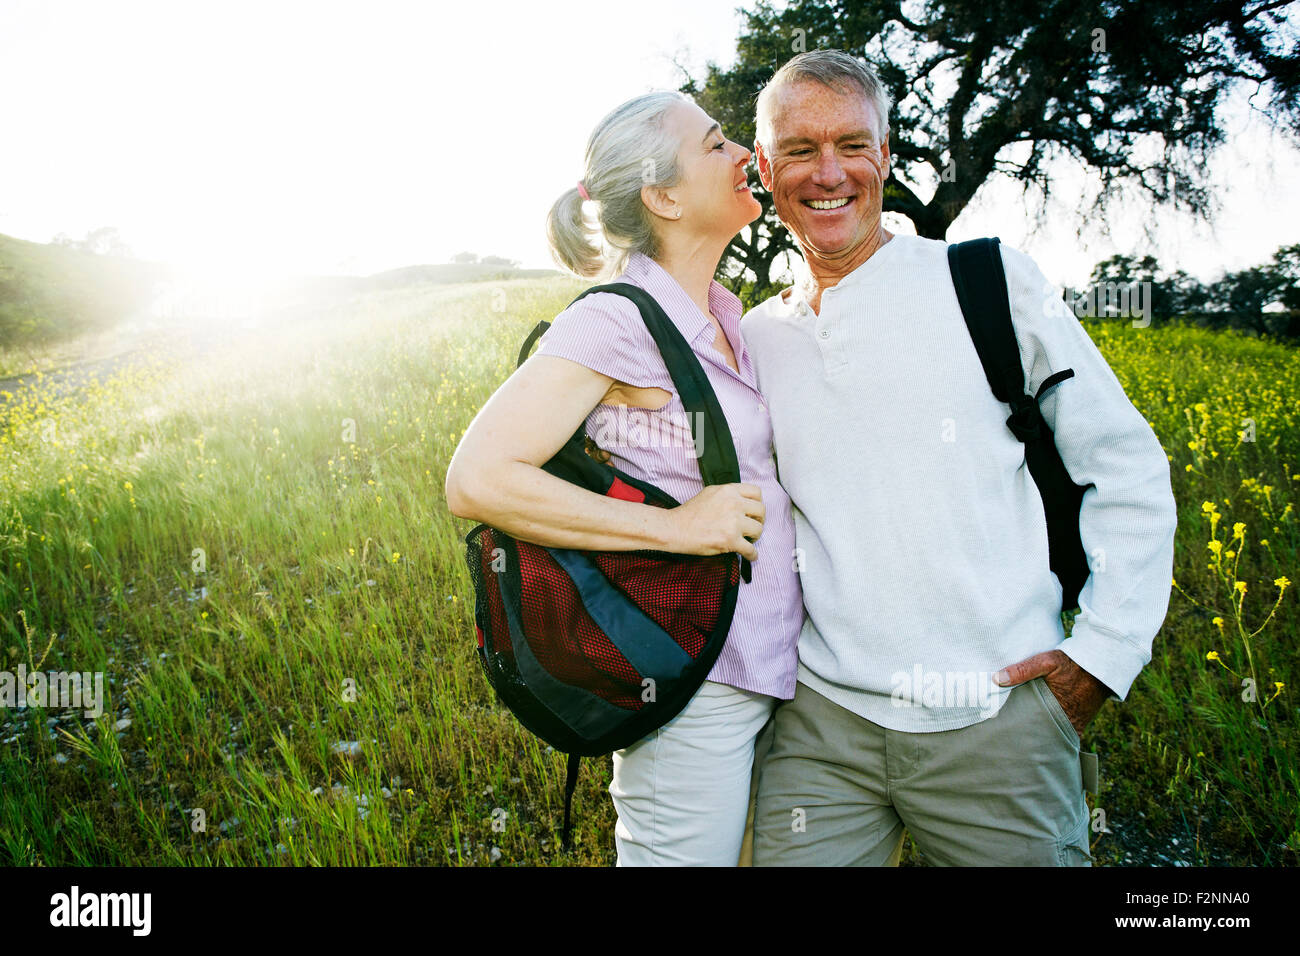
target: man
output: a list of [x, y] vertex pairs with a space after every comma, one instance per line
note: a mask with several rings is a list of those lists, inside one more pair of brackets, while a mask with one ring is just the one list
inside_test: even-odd
[[945, 865], [1090, 865], [1088, 816], [1083, 787], [1081, 736], [1106, 699], [1123, 700], [1149, 655], [1169, 602], [1176, 514], [1165, 452], [1079, 323], [1030, 258], [1010, 248], [1001, 250], [1028, 394], [1053, 372], [1072, 367], [1077, 374], [1046, 392], [1040, 404], [1072, 480], [1086, 486], [1079, 526], [1091, 568], [1071, 635], [1063, 634], [1060, 585], [1050, 570], [1045, 516], [1020, 443], [1007, 426], [1008, 407], [994, 398], [961, 314], [942, 241], [892, 234], [881, 225], [882, 192], [889, 171], [888, 94], [870, 69], [840, 51], [814, 51], [786, 63], [759, 96], [756, 147], [760, 177], [803, 253], [807, 278], [748, 312], [741, 327], [772, 417], [779, 478], [793, 500], [805, 608], [796, 696], [773, 715], [770, 752], [758, 763], [753, 864], [897, 864], [906, 827], [928, 862]]

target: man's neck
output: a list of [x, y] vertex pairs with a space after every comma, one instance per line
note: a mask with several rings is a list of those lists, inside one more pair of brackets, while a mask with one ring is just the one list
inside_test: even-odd
[[677, 281], [706, 317], [710, 315], [709, 291], [726, 244], [696, 237], [665, 243], [655, 261]]
[[815, 313], [819, 313], [822, 293], [836, 284], [863, 264], [893, 238], [894, 234], [880, 226], [872, 237], [849, 255], [842, 258], [824, 258], [804, 248], [804, 257], [809, 270], [809, 277], [804, 296]]

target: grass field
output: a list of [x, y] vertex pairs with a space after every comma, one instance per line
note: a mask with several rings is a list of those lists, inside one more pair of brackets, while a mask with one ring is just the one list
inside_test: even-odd
[[[98, 720], [64, 708], [0, 709], [0, 864], [612, 864], [614, 856], [608, 761], [586, 760], [577, 798], [574, 852], [558, 853], [564, 763], [497, 706], [475, 662], [471, 594], [463, 560], [464, 523], [445, 511], [441, 484], [452, 449], [475, 412], [512, 368], [520, 340], [539, 318], [552, 318], [582, 285], [557, 278], [398, 288], [358, 295], [308, 321], [234, 341], [188, 366], [146, 360], [75, 394], [52, 394], [37, 376], [0, 398], [0, 670], [105, 672], [107, 703]], [[1296, 590], [1300, 529], [1293, 505], [1300, 495], [1300, 352], [1233, 334], [1090, 321], [1087, 327], [1169, 453], [1179, 511], [1175, 594], [1152, 660], [1123, 706], [1107, 705], [1084, 741], [1102, 755], [1103, 781], [1093, 853], [1100, 864], [1295, 864], [1300, 846]]]

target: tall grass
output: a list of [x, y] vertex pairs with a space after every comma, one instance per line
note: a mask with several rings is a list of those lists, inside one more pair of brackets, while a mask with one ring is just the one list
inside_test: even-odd
[[[104, 671], [109, 704], [98, 720], [50, 707], [0, 711], [0, 861], [28, 864], [612, 864], [614, 856], [607, 762], [586, 760], [578, 794], [574, 854], [557, 852], [563, 761], [496, 704], [477, 667], [462, 538], [469, 525], [446, 512], [441, 485], [452, 450], [475, 412], [512, 369], [520, 340], [539, 318], [552, 318], [581, 287], [564, 279], [529, 279], [477, 285], [401, 288], [357, 296], [307, 321], [238, 341], [187, 367], [149, 360], [75, 395], [56, 395], [33, 379], [0, 406], [0, 670], [35, 665], [49, 644], [44, 670]], [[1170, 453], [1180, 512], [1175, 596], [1153, 659], [1124, 705], [1104, 709], [1086, 743], [1103, 754], [1105, 832], [1093, 847], [1100, 862], [1159, 862], [1163, 853], [1197, 862], [1294, 863], [1300, 828], [1296, 761], [1296, 619], [1293, 590], [1274, 605], [1274, 580], [1297, 576], [1297, 352], [1233, 334], [1091, 322], [1087, 327]], [[1212, 502], [1231, 580], [1210, 550]], [[1256, 680], [1253, 701], [1225, 665]], [[1254, 419], [1253, 441], [1240, 441], [1243, 419]], [[1240, 522], [1245, 534], [1228, 547], [1226, 530]]]

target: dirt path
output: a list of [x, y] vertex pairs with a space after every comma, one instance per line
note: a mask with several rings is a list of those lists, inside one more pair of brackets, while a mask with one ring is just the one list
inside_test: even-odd
[[[231, 330], [225, 329], [202, 333], [180, 329], [166, 334], [155, 332], [133, 336], [133, 340], [121, 344], [118, 351], [106, 356], [73, 362], [54, 368], [41, 370], [40, 386], [43, 397], [56, 399], [68, 397], [95, 381], [103, 381], [150, 356], [159, 357], [177, 364], [188, 362], [217, 346], [231, 342]], [[0, 417], [6, 406], [17, 399], [20, 391], [36, 384], [38, 376], [34, 371], [0, 378], [0, 392], [13, 393], [13, 399], [0, 394]]]
[[[62, 397], [87, 385], [92, 379], [103, 380], [145, 354], [148, 350], [143, 347], [104, 358], [79, 362], [41, 373], [41, 388], [53, 397]], [[37, 382], [37, 374], [29, 372], [21, 375], [0, 379], [0, 392], [13, 393], [16, 399], [18, 391]], [[15, 399], [8, 399], [0, 393], [0, 408]]]

